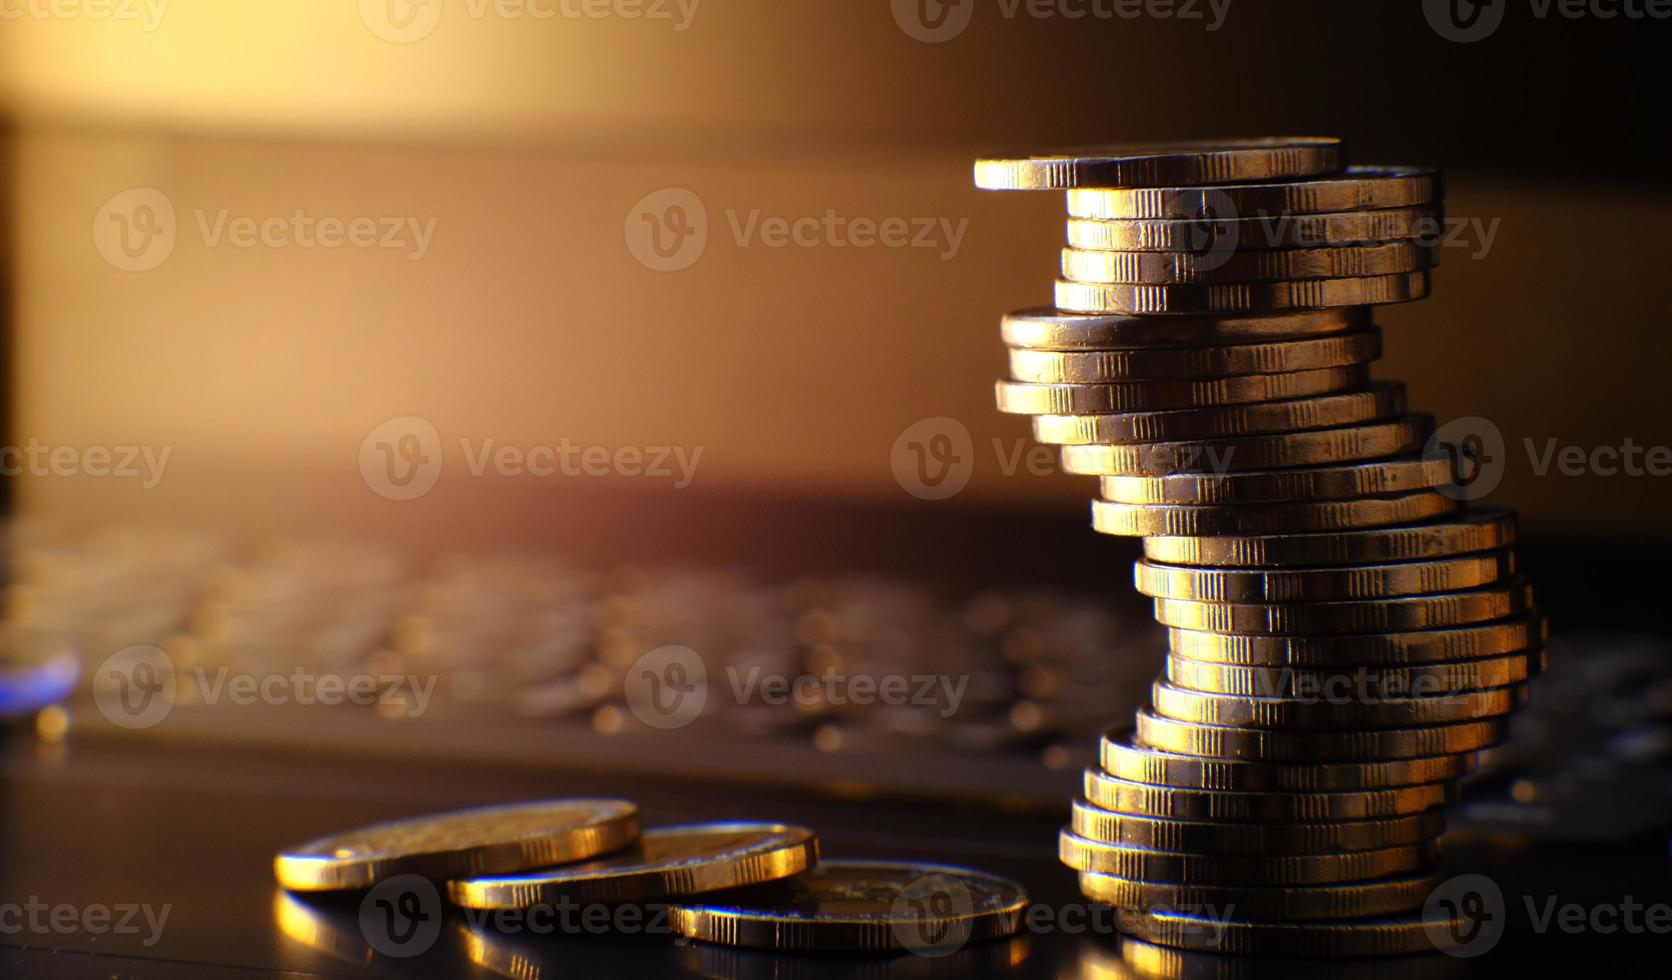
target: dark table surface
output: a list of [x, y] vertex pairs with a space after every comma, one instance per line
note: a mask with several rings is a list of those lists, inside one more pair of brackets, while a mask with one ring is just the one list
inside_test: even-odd
[[[61, 978], [263, 976], [493, 976], [497, 971], [471, 962], [472, 952], [514, 976], [944, 976], [1121, 977], [1120, 939], [1069, 910], [1086, 908], [1071, 874], [1055, 860], [1055, 836], [1064, 815], [929, 801], [850, 798], [774, 786], [749, 789], [641, 776], [372, 762], [352, 756], [302, 756], [193, 746], [162, 750], [102, 741], [46, 746], [15, 732], [7, 741], [0, 792], [0, 902], [53, 905], [168, 908], [162, 930], [96, 935], [84, 929], [7, 930], [0, 938], [0, 975]], [[648, 823], [767, 818], [806, 824], [820, 832], [826, 856], [906, 858], [975, 866], [1015, 878], [1028, 886], [1047, 926], [1005, 943], [972, 946], [945, 959], [778, 956], [677, 942], [664, 936], [469, 935], [455, 919], [428, 953], [406, 960], [376, 955], [358, 934], [355, 905], [288, 906], [273, 884], [270, 857], [287, 843], [362, 823], [431, 810], [557, 795], [619, 795], [640, 801]], [[1666, 841], [1528, 849], [1489, 840], [1448, 841], [1448, 871], [1489, 873], [1505, 893], [1507, 933], [1487, 955], [1465, 961], [1437, 955], [1397, 966], [1332, 964], [1324, 975], [1497, 975], [1509, 969], [1608, 967], [1633, 974], [1672, 962], [1672, 935], [1550, 928], [1541, 934], [1527, 909], [1566, 904], [1672, 903]], [[1277, 962], [1215, 959], [1194, 961], [1208, 975], [1297, 975]]]

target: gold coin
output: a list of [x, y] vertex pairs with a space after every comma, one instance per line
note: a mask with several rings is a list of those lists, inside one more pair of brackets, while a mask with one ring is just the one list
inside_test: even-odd
[[1409, 302], [1427, 297], [1431, 287], [1431, 272], [1424, 270], [1371, 277], [1316, 279], [1269, 282], [1147, 284], [1087, 283], [1058, 279], [1054, 287], [1054, 302], [1058, 308], [1071, 312], [1132, 315], [1211, 314], [1240, 314]]
[[1184, 821], [1106, 811], [1081, 801], [1073, 801], [1070, 829], [1077, 835], [1088, 840], [1148, 850], [1213, 855], [1271, 854], [1276, 855], [1301, 855], [1364, 851], [1422, 843], [1437, 837], [1445, 830], [1442, 811], [1365, 821], [1275, 824]]
[[1439, 174], [1429, 169], [1350, 167], [1339, 178], [1223, 187], [1188, 187], [1136, 189], [1081, 189], [1068, 191], [1067, 207], [1070, 217], [1100, 220], [1154, 219], [1208, 219], [1217, 221], [1259, 216], [1276, 216], [1417, 207], [1437, 208], [1443, 195]]
[[1001, 320], [1001, 333], [1006, 346], [1046, 350], [1069, 350], [1138, 347], [1173, 347], [1197, 343], [1222, 344], [1230, 342], [1289, 338], [1366, 330], [1372, 326], [1369, 307], [1354, 307], [1247, 317], [1173, 317], [1169, 318], [1105, 316], [1064, 313], [1050, 307], [1040, 307], [1010, 312]]
[[818, 844], [813, 832], [796, 826], [765, 823], [720, 823], [646, 829], [633, 848], [602, 859], [518, 874], [479, 877], [448, 882], [450, 900], [463, 907], [483, 909], [520, 908], [569, 900], [583, 904], [658, 901], [693, 894], [762, 883], [801, 873], [817, 862]]
[[1457, 723], [1502, 717], [1525, 707], [1529, 694], [1526, 684], [1422, 697], [1387, 697], [1374, 693], [1342, 697], [1259, 697], [1184, 689], [1160, 680], [1152, 685], [1152, 702], [1155, 715], [1184, 722], [1228, 727], [1283, 730], [1407, 728]]
[[1360, 881], [1419, 871], [1432, 864], [1437, 849], [1430, 843], [1333, 854], [1232, 856], [1158, 851], [1093, 841], [1065, 829], [1059, 835], [1059, 860], [1074, 870], [1117, 875], [1121, 877], [1166, 882], [1205, 880], [1227, 884], [1260, 885], [1300, 885]]
[[[1433, 416], [1417, 412], [1399, 419], [1330, 429], [1222, 439], [1155, 443], [1123, 446], [1097, 445], [1065, 446], [1060, 450], [1065, 472], [1087, 475], [1164, 475], [1183, 472], [1227, 472], [1329, 464], [1406, 453], [1422, 445], [1433, 431]], [[1146, 555], [1173, 564], [1196, 564], [1152, 554], [1146, 543]], [[1237, 539], [1167, 537], [1159, 540], [1213, 541]]]
[[1365, 731], [1287, 731], [1214, 725], [1178, 720], [1143, 710], [1136, 715], [1138, 739], [1146, 744], [1180, 754], [1279, 762], [1356, 761], [1380, 761], [1474, 752], [1503, 742], [1508, 735], [1508, 721], [1505, 717], [1415, 728], [1390, 728]]
[[1454, 485], [1457, 475], [1452, 458], [1443, 454], [1303, 469], [1245, 473], [1105, 476], [1101, 482], [1101, 496], [1109, 501], [1133, 504], [1220, 505], [1299, 500], [1337, 500], [1390, 495]]
[[1291, 569], [1241, 569], [1174, 566], [1140, 560], [1134, 564], [1136, 590], [1150, 597], [1233, 603], [1272, 603], [1363, 599], [1463, 591], [1492, 585], [1515, 575], [1515, 553], [1508, 549], [1433, 561]]
[[968, 942], [980, 942], [1016, 933], [1029, 902], [1027, 891], [1012, 881], [972, 869], [929, 864], [845, 860], [820, 862], [816, 868], [787, 879], [694, 903], [675, 904], [668, 911], [674, 933], [703, 942], [791, 951], [835, 951], [865, 953], [890, 951], [949, 952]]
[[1035, 383], [1089, 383], [1200, 378], [1255, 374], [1271, 374], [1369, 363], [1381, 354], [1381, 335], [1377, 329], [1356, 332], [1276, 341], [1186, 347], [1053, 351], [1022, 348], [1009, 350], [1010, 369], [1014, 380]]
[[1452, 792], [1449, 783], [1434, 783], [1390, 788], [1328, 792], [1234, 791], [1188, 787], [1158, 786], [1123, 780], [1091, 768], [1084, 773], [1085, 799], [1104, 810], [1158, 817], [1199, 821], [1264, 822], [1324, 822], [1378, 819], [1420, 813], [1445, 806]]
[[1475, 758], [1470, 755], [1451, 755], [1390, 761], [1298, 765], [1226, 760], [1174, 754], [1134, 742], [1131, 728], [1107, 733], [1100, 739], [1100, 760], [1105, 772], [1120, 779], [1153, 785], [1237, 791], [1334, 792], [1439, 783], [1460, 778], [1475, 770]]
[[1201, 252], [1097, 251], [1069, 248], [1062, 250], [1060, 270], [1065, 281], [1096, 284], [1131, 284], [1242, 283], [1378, 277], [1428, 269], [1438, 264], [1435, 249], [1415, 242], [1261, 250], [1243, 250], [1225, 238], [1213, 249]]
[[1392, 878], [1366, 882], [1345, 883], [1308, 887], [1235, 886], [1212, 883], [1153, 882], [1094, 872], [1079, 872], [1081, 891], [1088, 898], [1122, 909], [1194, 909], [1211, 908], [1235, 913], [1245, 919], [1287, 921], [1315, 919], [1339, 919], [1390, 914], [1420, 908], [1439, 880], [1427, 876]]
[[1120, 144], [1072, 148], [1050, 153], [981, 158], [974, 165], [975, 186], [988, 190], [1056, 190], [1085, 187], [1151, 187], [1175, 184], [1196, 185], [1310, 177], [1335, 173], [1343, 167], [1341, 142], [1336, 138], [1290, 137], [1140, 144]]
[[1335, 393], [1315, 397], [1239, 405], [1155, 412], [1043, 415], [1032, 421], [1036, 441], [1047, 444], [1129, 444], [1216, 438], [1343, 426], [1398, 416], [1406, 411], [1405, 389], [1401, 384], [1383, 382], [1364, 390]]
[[1501, 585], [1463, 592], [1426, 596], [1387, 597], [1382, 599], [1272, 604], [1240, 603], [1211, 603], [1161, 598], [1154, 600], [1156, 620], [1165, 626], [1225, 633], [1295, 635], [1326, 633], [1369, 633], [1426, 630], [1500, 619], [1527, 612], [1533, 608], [1532, 589], [1519, 579]]
[[1363, 691], [1384, 693], [1463, 692], [1505, 687], [1520, 684], [1541, 673], [1547, 663], [1544, 651], [1532, 651], [1508, 656], [1407, 667], [1341, 667], [1330, 669], [1282, 667], [1250, 667], [1226, 665], [1168, 657], [1166, 678], [1175, 688], [1256, 697], [1296, 697], [1322, 691]]
[[1122, 918], [1117, 927], [1150, 942], [1187, 949], [1210, 951], [1226, 955], [1363, 957], [1368, 956], [1398, 956], [1432, 952], [1457, 945], [1456, 937], [1470, 935], [1475, 925], [1465, 917], [1424, 919], [1420, 917], [1300, 922], [1258, 922], [1149, 909]]
[[1286, 214], [1240, 218], [1149, 219], [1102, 220], [1070, 218], [1067, 229], [1067, 244], [1076, 249], [1119, 251], [1211, 251], [1229, 246], [1241, 249], [1263, 249], [1357, 245], [1408, 240], [1433, 241], [1444, 228], [1440, 210], [1432, 206], [1364, 211], [1351, 211], [1308, 215]]
[[1088, 384], [1036, 384], [1005, 381], [997, 382], [997, 406], [1002, 413], [1034, 415], [1047, 414], [1105, 413], [1164, 410], [1298, 398], [1357, 389], [1369, 384], [1369, 366], [1355, 365], [1349, 367], [1232, 377], [1207, 380], [1142, 381]]
[[1310, 636], [1252, 636], [1179, 629], [1169, 630], [1169, 649], [1174, 656], [1195, 661], [1261, 666], [1352, 664], [1369, 666], [1445, 662], [1500, 656], [1541, 647], [1547, 638], [1546, 624], [1542, 616], [1532, 613], [1503, 621], [1446, 629], [1387, 633]]
[[1145, 539], [1144, 554], [1149, 560], [1172, 565], [1255, 567], [1354, 565], [1426, 560], [1501, 549], [1515, 544], [1516, 524], [1513, 512], [1497, 508], [1481, 508], [1426, 524], [1407, 527], [1315, 533], [1220, 537], [1215, 538], [1158, 536]]
[[481, 807], [376, 824], [298, 844], [279, 853], [274, 860], [274, 875], [283, 888], [299, 891], [362, 889], [399, 874], [415, 874], [433, 878], [515, 871], [582, 860], [629, 846], [640, 835], [637, 807], [628, 801], [604, 799], [573, 799]]
[[1437, 491], [1421, 491], [1397, 496], [1346, 501], [1295, 502], [1224, 506], [1146, 505], [1093, 500], [1093, 528], [1102, 533], [1127, 536], [1248, 534], [1283, 530], [1298, 531], [1398, 525], [1447, 515], [1463, 506], [1459, 500]]

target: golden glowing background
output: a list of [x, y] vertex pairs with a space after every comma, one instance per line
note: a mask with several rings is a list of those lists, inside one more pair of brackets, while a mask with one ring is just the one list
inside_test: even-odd
[[[700, 2], [686, 31], [667, 21], [472, 17], [470, 0], [445, 1], [428, 36], [394, 44], [367, 26], [379, 9], [423, 13], [435, 5], [169, 0], [156, 23], [25, 17], [0, 22], [0, 108], [8, 117], [12, 442], [167, 445], [173, 448], [166, 483], [153, 492], [117, 481], [23, 481], [22, 504], [48, 512], [103, 506], [197, 512], [212, 503], [305, 520], [325, 506], [374, 504], [354, 463], [362, 437], [389, 416], [422, 415], [441, 432], [457, 493], [460, 436], [525, 446], [555, 443], [702, 446], [701, 488], [868, 499], [926, 508], [895, 484], [888, 455], [900, 430], [923, 416], [952, 415], [970, 428], [978, 453], [975, 479], [960, 501], [1082, 511], [1087, 487], [1068, 477], [1005, 476], [991, 441], [1010, 451], [1027, 426], [992, 409], [991, 385], [1005, 367], [996, 322], [1004, 310], [1047, 301], [1063, 216], [1055, 197], [978, 194], [968, 182], [971, 154], [994, 144], [1288, 131], [1344, 133], [1359, 160], [1448, 166], [1451, 214], [1502, 220], [1488, 255], [1446, 249], [1434, 299], [1384, 312], [1388, 351], [1379, 373], [1409, 380], [1413, 402], [1446, 417], [1485, 415], [1501, 426], [1515, 456], [1499, 496], [1548, 527], [1671, 526], [1662, 480], [1532, 475], [1521, 442], [1672, 444], [1672, 400], [1662, 379], [1667, 305], [1658, 286], [1672, 201], [1662, 189], [1494, 164], [1492, 133], [1539, 109], [1470, 89], [1476, 54], [1437, 40], [1409, 13], [1377, 34], [1424, 63], [1459, 65], [1393, 93], [1363, 71], [1364, 50], [1335, 43], [1364, 29], [1347, 4], [1303, 3], [1283, 12], [1231, 9], [1222, 31], [1158, 22], [1007, 22], [984, 6], [965, 37], [932, 46], [907, 37], [885, 3]], [[198, 221], [296, 212], [317, 216], [388, 216], [435, 222], [429, 250], [208, 247]], [[928, 248], [769, 248], [735, 242], [731, 225], [751, 216], [819, 216], [968, 220], [955, 257]], [[176, 210], [178, 240], [170, 258], [151, 272], [114, 269], [93, 246], [94, 217], [111, 196], [135, 186], [161, 189]], [[652, 272], [628, 252], [624, 229], [635, 201], [669, 185], [694, 191], [708, 210], [706, 253], [685, 271]], [[1515, 103], [1492, 119], [1454, 107]]]

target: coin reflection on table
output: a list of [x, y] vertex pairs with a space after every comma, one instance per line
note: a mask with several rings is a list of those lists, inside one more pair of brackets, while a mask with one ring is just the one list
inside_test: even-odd
[[692, 942], [678, 948], [679, 965], [691, 974], [715, 980], [900, 980], [938, 980], [979, 975], [1002, 975], [1025, 964], [1030, 952], [1030, 937], [1023, 935], [1006, 940], [974, 944], [947, 956], [929, 957], [906, 953], [860, 957], [786, 953]]
[[273, 901], [273, 916], [279, 931], [288, 939], [314, 950], [350, 963], [369, 964], [375, 959], [375, 952], [361, 933], [358, 922], [358, 903], [346, 901], [337, 897], [323, 897], [314, 901], [304, 900], [283, 889], [276, 889]]
[[1433, 980], [1461, 976], [1466, 971], [1462, 959], [1441, 954], [1353, 959], [1246, 957], [1173, 949], [1125, 936], [1117, 941], [1085, 941], [1078, 948], [1078, 956], [1061, 974], [1062, 980], [1257, 980], [1261, 978], [1282, 978], [1286, 980]]

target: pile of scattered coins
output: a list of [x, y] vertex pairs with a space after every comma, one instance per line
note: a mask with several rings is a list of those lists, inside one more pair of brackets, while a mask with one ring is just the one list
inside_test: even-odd
[[[363, 891], [373, 901], [376, 889], [410, 880], [428, 894], [438, 882], [450, 903], [462, 909], [505, 910], [614, 908], [625, 905], [665, 906], [668, 933], [702, 942], [790, 951], [917, 952], [940, 956], [965, 944], [1007, 936], [1019, 930], [1029, 895], [1012, 881], [970, 869], [908, 862], [820, 860], [818, 837], [806, 828], [776, 823], [714, 823], [641, 829], [638, 808], [628, 800], [567, 799], [471, 809], [375, 825], [299, 844], [277, 854], [273, 867], [279, 884], [292, 893]], [[407, 895], [399, 901], [384, 897], [388, 915], [417, 920], [442, 914]], [[608, 918], [580, 915], [553, 921], [608, 922]]]
[[1089, 897], [1135, 911], [1119, 919], [1135, 936], [1164, 946], [1284, 955], [1363, 955], [1429, 951], [1463, 933], [1458, 910], [1430, 901], [1444, 803], [1479, 751], [1500, 742], [1543, 662], [1544, 623], [1516, 569], [1514, 514], [1463, 506], [1476, 459], [1434, 438], [1434, 418], [1407, 410], [1404, 386], [1368, 378], [1382, 344], [1370, 307], [1427, 295], [1443, 200], [1438, 174], [1413, 168], [1346, 168], [1336, 139], [1267, 139], [1196, 145], [1112, 148], [978, 161], [975, 182], [985, 189], [1067, 191], [1069, 221], [1054, 309], [1023, 310], [1003, 318], [1012, 378], [997, 385], [1000, 410], [1031, 415], [1038, 440], [1060, 446], [1065, 470], [1101, 478], [1092, 523], [1102, 533], [1145, 537], [1135, 581], [1170, 634], [1165, 670], [1134, 724], [1108, 732], [1059, 847]]

